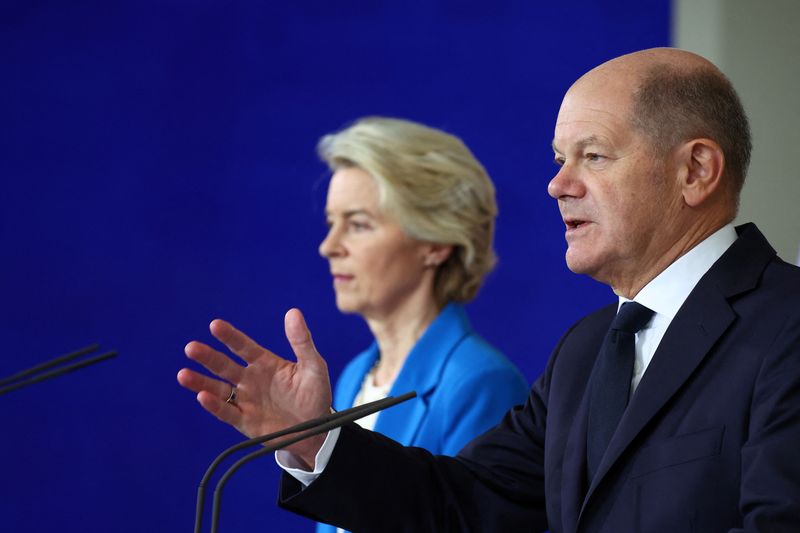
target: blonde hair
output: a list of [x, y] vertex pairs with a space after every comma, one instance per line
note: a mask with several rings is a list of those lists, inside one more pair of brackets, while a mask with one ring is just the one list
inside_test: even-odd
[[475, 297], [485, 276], [496, 264], [493, 241], [495, 219], [498, 213], [494, 187], [484, 168], [459, 138], [443, 131], [406, 120], [380, 117], [367, 117], [358, 120], [347, 128], [321, 138], [317, 147], [318, 154], [333, 172], [340, 168], [357, 167], [371, 175], [378, 185], [380, 209], [398, 223], [409, 236], [422, 241], [454, 246], [451, 255], [437, 270], [434, 283], [434, 297], [441, 307], [450, 301], [467, 302]]

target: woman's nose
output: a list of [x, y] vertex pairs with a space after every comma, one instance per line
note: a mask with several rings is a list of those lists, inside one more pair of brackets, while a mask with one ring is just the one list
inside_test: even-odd
[[320, 244], [319, 247], [319, 253], [322, 257], [329, 258], [341, 254], [341, 244], [338, 232], [333, 225], [329, 229], [327, 234]]

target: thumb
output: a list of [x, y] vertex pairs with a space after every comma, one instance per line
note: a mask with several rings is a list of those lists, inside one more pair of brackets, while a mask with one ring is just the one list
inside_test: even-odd
[[315, 347], [309, 330], [302, 314], [299, 309], [293, 308], [288, 311], [285, 316], [285, 334], [296, 357], [299, 362], [310, 362], [321, 357]]

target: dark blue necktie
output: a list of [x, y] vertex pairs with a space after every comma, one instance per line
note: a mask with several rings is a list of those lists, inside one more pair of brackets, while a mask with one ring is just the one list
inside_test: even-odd
[[590, 484], [628, 403], [635, 356], [635, 334], [647, 324], [653, 315], [653, 311], [636, 302], [627, 302], [622, 305], [605, 337], [590, 379], [590, 398], [587, 434], [587, 466], [588, 480]]

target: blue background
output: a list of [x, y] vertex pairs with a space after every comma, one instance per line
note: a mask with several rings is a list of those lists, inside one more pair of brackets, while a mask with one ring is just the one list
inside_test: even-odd
[[[1, 377], [95, 341], [121, 352], [116, 360], [0, 397], [2, 477], [0, 484], [0, 530], [12, 532], [82, 531], [89, 532], [191, 531], [196, 483], [215, 454], [241, 436], [200, 409], [191, 393], [178, 387], [174, 374], [186, 363], [181, 349], [191, 339], [210, 340], [207, 323], [223, 316], [277, 352], [291, 355], [281, 329], [283, 313], [292, 306], [302, 308], [335, 378], [349, 358], [368, 344], [370, 335], [360, 318], [337, 313], [326, 264], [315, 251], [325, 232], [322, 212], [328, 174], [313, 152], [317, 138], [361, 116], [375, 114], [411, 118], [461, 135], [495, 179], [500, 207], [496, 245], [501, 262], [469, 310], [476, 328], [510, 357], [533, 382], [561, 333], [584, 313], [614, 299], [608, 288], [566, 270], [562, 222], [545, 186], [555, 171], [549, 146], [561, 95], [582, 72], [611, 57], [640, 48], [669, 44], [669, 1], [557, 2], [422, 0], [401, 2], [105, 1], [4, 0], [0, 6], [0, 289]], [[275, 508], [278, 471], [268, 458], [236, 474], [226, 492], [221, 531], [311, 531], [311, 523]]]

